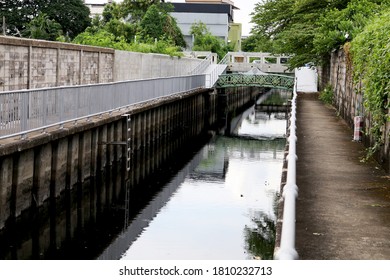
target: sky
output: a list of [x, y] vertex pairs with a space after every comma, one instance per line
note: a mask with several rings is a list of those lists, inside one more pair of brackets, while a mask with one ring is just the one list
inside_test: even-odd
[[[241, 10], [235, 10], [234, 13], [234, 22], [238, 23], [242, 23], [242, 36], [246, 36], [250, 35], [250, 31], [253, 26], [254, 25], [250, 23], [251, 18], [250, 13], [252, 13], [255, 3], [257, 3], [261, 1], [262, 0], [231, 0], [233, 1], [235, 6], [239, 8]], [[87, 0], [84, 2], [89, 3], [107, 3], [107, 0]], [[185, 2], [185, 0], [169, 0], [166, 2]], [[116, 0], [115, 2], [121, 2], [120, 0]]]

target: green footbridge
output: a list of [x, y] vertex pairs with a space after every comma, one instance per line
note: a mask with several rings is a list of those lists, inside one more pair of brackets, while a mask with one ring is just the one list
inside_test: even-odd
[[251, 86], [264, 87], [284, 89], [289, 90], [293, 90], [294, 86], [295, 78], [292, 76], [272, 74], [243, 74], [224, 74], [220, 75], [216, 83], [216, 88], [225, 88], [236, 87]]

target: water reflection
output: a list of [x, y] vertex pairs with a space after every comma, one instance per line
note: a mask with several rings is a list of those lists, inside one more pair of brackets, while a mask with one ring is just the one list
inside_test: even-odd
[[[269, 142], [221, 137], [217, 137], [200, 151], [197, 156], [203, 158], [199, 165], [187, 176], [153, 220], [149, 222], [138, 239], [134, 241], [122, 257], [126, 259], [254, 259], [258, 254], [246, 249], [244, 242], [245, 238], [245, 229], [251, 226], [251, 221], [255, 218], [252, 213], [261, 212], [275, 222], [274, 201], [280, 182], [281, 163], [283, 159], [284, 140], [273, 141]], [[153, 200], [147, 208], [156, 208], [157, 201]]]
[[275, 243], [275, 235], [276, 233], [275, 220], [270, 218], [267, 214], [260, 211], [258, 211], [252, 214], [252, 226], [245, 226], [245, 238], [246, 248], [254, 257], [254, 259], [263, 259], [268, 260], [273, 259], [273, 255]]

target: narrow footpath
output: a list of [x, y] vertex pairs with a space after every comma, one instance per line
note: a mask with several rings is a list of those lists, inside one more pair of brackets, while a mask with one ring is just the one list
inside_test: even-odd
[[297, 110], [297, 153], [298, 157], [297, 166], [297, 183], [299, 190], [297, 202], [296, 223], [296, 247], [300, 259], [321, 260], [390, 260], [390, 178], [378, 164], [374, 161], [362, 163], [360, 159], [365, 155], [365, 149], [362, 144], [353, 141], [353, 132], [341, 118], [337, 117], [336, 111], [323, 103], [318, 99], [317, 94], [300, 93], [298, 97]]

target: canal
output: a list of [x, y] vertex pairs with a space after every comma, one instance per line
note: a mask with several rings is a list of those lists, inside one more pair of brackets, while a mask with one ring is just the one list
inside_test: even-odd
[[166, 164], [138, 186], [133, 186], [130, 179], [123, 174], [126, 169], [124, 165], [112, 166], [104, 173], [84, 183], [63, 196], [55, 209], [48, 208], [37, 215], [31, 215], [16, 223], [9, 225], [0, 235], [0, 259], [144, 259], [221, 260], [272, 259], [274, 250], [276, 213], [286, 141], [286, 112], [273, 106], [260, 106], [285, 104], [292, 95], [278, 90], [273, 90], [260, 97], [256, 104], [231, 120], [226, 128], [217, 132], [209, 132], [208, 136], [180, 151], [171, 164]]

